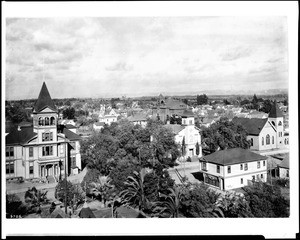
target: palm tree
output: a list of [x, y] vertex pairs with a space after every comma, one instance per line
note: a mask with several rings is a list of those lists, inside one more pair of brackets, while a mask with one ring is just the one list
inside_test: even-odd
[[133, 172], [134, 176], [128, 176], [127, 180], [125, 183], [126, 189], [120, 192], [120, 196], [122, 200], [122, 202], [126, 205], [138, 206], [139, 210], [143, 210], [147, 208], [147, 201], [144, 190], [144, 178], [146, 174], [145, 170], [143, 167], [139, 173], [135, 171]]
[[177, 187], [173, 187], [175, 188], [168, 188], [169, 193], [168, 195], [161, 193], [160, 192], [160, 197], [162, 200], [162, 201], [157, 203], [156, 206], [156, 211], [159, 210], [159, 214], [157, 215], [163, 216], [166, 214], [173, 218], [178, 218], [179, 214], [180, 203], [180, 199], [183, 193], [181, 188]]

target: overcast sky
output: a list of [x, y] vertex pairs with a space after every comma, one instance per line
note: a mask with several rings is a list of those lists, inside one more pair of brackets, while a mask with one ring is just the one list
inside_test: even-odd
[[82, 97], [95, 97], [130, 96], [165, 93], [196, 92], [202, 93], [206, 90], [220, 89], [237, 91], [288, 88], [288, 72], [287, 23], [285, 17], [150, 17], [139, 18], [135, 17], [113, 18], [10, 18], [6, 19], [6, 99], [16, 99], [37, 98], [44, 80], [53, 98]]

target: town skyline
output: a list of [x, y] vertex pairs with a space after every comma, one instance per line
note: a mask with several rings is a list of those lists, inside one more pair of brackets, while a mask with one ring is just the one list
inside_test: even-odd
[[200, 94], [219, 89], [218, 95], [223, 92], [250, 94], [267, 91], [269, 89], [288, 89], [287, 36], [287, 23], [285, 17], [141, 17], [117, 17], [115, 18], [7, 18], [6, 27], [6, 79], [5, 84], [6, 100], [15, 100], [35, 98], [32, 94], [38, 90], [45, 80], [54, 98], [83, 98], [87, 97], [98, 98], [129, 96], [135, 97], [155, 95], [162, 93], [166, 95], [182, 94], [199, 92]]

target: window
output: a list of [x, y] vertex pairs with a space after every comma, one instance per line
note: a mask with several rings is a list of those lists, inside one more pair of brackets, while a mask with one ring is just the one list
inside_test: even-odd
[[289, 177], [289, 170], [286, 170], [286, 177]]
[[255, 181], [255, 175], [252, 176], [252, 181]]
[[202, 170], [207, 171], [206, 164], [206, 162], [202, 162]]
[[9, 158], [13, 158], [14, 156], [14, 147], [6, 147], [6, 157]]
[[231, 173], [231, 166], [228, 166], [227, 171], [229, 173]]
[[14, 174], [14, 162], [7, 162], [6, 165], [6, 174], [11, 175], [9, 174]]
[[42, 141], [52, 141], [53, 139], [53, 133], [52, 132], [48, 132], [46, 133], [42, 133]]
[[34, 169], [33, 162], [28, 163], [30, 164], [29, 167], [29, 174], [33, 174], [34, 173]]
[[33, 157], [33, 147], [29, 147], [29, 157]]
[[220, 167], [221, 166], [217, 165], [217, 173], [220, 173]]
[[282, 126], [282, 122], [280, 121], [279, 120], [278, 126]]
[[263, 179], [263, 174], [261, 174], [261, 179]]
[[265, 161], [263, 161], [263, 166], [265, 166]]
[[251, 146], [253, 146], [253, 138], [250, 139]]
[[55, 119], [56, 118], [52, 117], [50, 119], [50, 125], [55, 125]]
[[75, 157], [71, 157], [71, 165], [72, 167], [76, 167], [76, 158]]
[[43, 156], [48, 156], [53, 155], [53, 146], [46, 146], [42, 148], [43, 152]]
[[262, 136], [262, 145], [264, 145], [264, 138]]
[[45, 120], [45, 125], [48, 126], [50, 124], [49, 119], [49, 117], [46, 117]]
[[269, 145], [270, 143], [270, 135], [268, 133], [266, 136], [266, 145]]
[[240, 164], [240, 170], [243, 170], [243, 164]]
[[243, 178], [241, 178], [241, 184], [243, 184]]
[[44, 125], [44, 120], [41, 116], [39, 119], [39, 125], [42, 126]]
[[259, 170], [260, 166], [260, 161], [258, 161], [257, 163], [257, 167]]
[[275, 122], [273, 121], [272, 122], [272, 123], [275, 127]]
[[274, 136], [272, 136], [272, 144], [274, 144]]
[[246, 172], [248, 170], [248, 166], [246, 162], [245, 164], [244, 169]]
[[191, 120], [189, 120], [189, 125], [192, 125], [193, 123], [193, 121]]

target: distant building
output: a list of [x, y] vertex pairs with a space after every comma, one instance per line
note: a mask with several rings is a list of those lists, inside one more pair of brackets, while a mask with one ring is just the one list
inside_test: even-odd
[[135, 125], [139, 125], [143, 127], [146, 127], [147, 123], [147, 115], [143, 113], [137, 113], [139, 114], [135, 114], [132, 116], [128, 117], [128, 120], [134, 124]]
[[222, 150], [203, 157], [200, 160], [200, 169], [199, 180], [209, 185], [213, 186], [222, 190], [228, 190], [243, 187], [248, 185], [250, 181], [260, 181], [265, 182], [267, 178], [267, 158], [258, 154], [251, 152], [250, 150], [238, 148], [234, 148], [232, 149]]
[[272, 107], [270, 112], [268, 118], [234, 118], [232, 121], [243, 126], [246, 130], [248, 134], [247, 139], [251, 141], [250, 149], [257, 150], [267, 150], [276, 148], [280, 148], [288, 144], [288, 136], [286, 136], [287, 141], [285, 139], [283, 127], [283, 114], [279, 109], [276, 102]]
[[[174, 133], [175, 137], [175, 142], [182, 146], [183, 140], [183, 138], [185, 143], [186, 149], [186, 156], [184, 157], [201, 157], [202, 155], [201, 139], [200, 130], [195, 125], [194, 120], [194, 116], [192, 112], [188, 110], [185, 110], [182, 115], [182, 123], [181, 125], [177, 124], [167, 124], [164, 126], [168, 128]], [[197, 142], [199, 145], [199, 153], [197, 156], [196, 150], [196, 146]]]
[[77, 174], [79, 169], [81, 171], [81, 158], [79, 149], [80, 147], [79, 141], [81, 138], [77, 134], [65, 127], [57, 124], [58, 120], [58, 112], [51, 98], [45, 83], [44, 82], [38, 98], [33, 109], [33, 126], [31, 125], [20, 126], [9, 133], [5, 138], [6, 144], [6, 178], [18, 177], [22, 177], [26, 179], [35, 178], [51, 177], [57, 180], [64, 172], [66, 169], [67, 174]]
[[156, 106], [152, 108], [152, 113], [151, 115], [155, 118], [157, 118], [164, 122], [166, 122], [172, 115], [176, 115], [181, 116], [188, 106], [184, 103], [181, 101], [173, 99], [166, 99], [166, 100], [159, 98], [161, 99], [159, 104]]
[[104, 111], [100, 111], [99, 117], [99, 121], [100, 123], [104, 123], [108, 125], [109, 125], [114, 122], [118, 122], [117, 121], [118, 114], [113, 110], [115, 109], [107, 109], [103, 112]]
[[93, 125], [93, 129], [97, 131], [99, 131], [103, 128], [104, 128], [105, 123], [103, 122], [95, 122]]
[[289, 178], [290, 174], [289, 176], [289, 154], [287, 154], [282, 161], [278, 166], [278, 171], [280, 179], [281, 178]]

